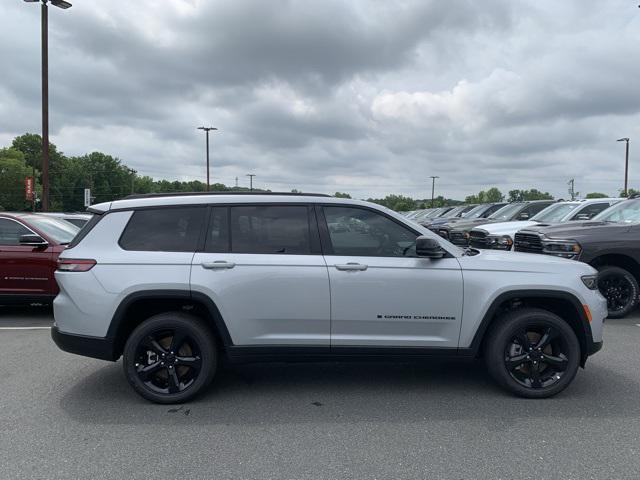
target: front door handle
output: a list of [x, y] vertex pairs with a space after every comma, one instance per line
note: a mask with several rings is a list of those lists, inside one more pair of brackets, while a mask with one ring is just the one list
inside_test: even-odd
[[223, 261], [216, 261], [212, 262], [202, 262], [201, 264], [203, 268], [208, 269], [230, 269], [235, 267], [235, 263], [231, 262]]
[[367, 270], [368, 266], [369, 265], [350, 262], [346, 264], [337, 264], [336, 263], [335, 268], [342, 271], [362, 271]]

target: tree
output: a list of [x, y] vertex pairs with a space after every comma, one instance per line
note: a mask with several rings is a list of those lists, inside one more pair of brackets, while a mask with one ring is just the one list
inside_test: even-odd
[[465, 203], [471, 204], [494, 203], [502, 202], [504, 200], [504, 196], [500, 190], [496, 187], [493, 187], [486, 191], [482, 190], [478, 194], [467, 196], [465, 199]]
[[585, 198], [590, 199], [604, 198], [608, 198], [608, 195], [598, 192], [590, 192], [592, 193], [587, 193]]
[[620, 197], [625, 197], [634, 195], [640, 193], [640, 191], [632, 188], [628, 188], [628, 193], [626, 196], [624, 190], [620, 190]]
[[352, 198], [349, 193], [336, 192], [333, 196], [337, 198], [345, 198], [350, 199]]
[[0, 149], [0, 210], [12, 210], [19, 211], [28, 209], [32, 202], [26, 200], [25, 193], [25, 178], [31, 176], [32, 172], [31, 168], [27, 166], [24, 154], [19, 150], [12, 148]]
[[[12, 143], [12, 147], [22, 152], [27, 166], [41, 170], [42, 152], [42, 137], [37, 134], [27, 133], [14, 138]], [[50, 169], [65, 155], [57, 151], [56, 145], [52, 143], [49, 143], [49, 157]]]
[[547, 192], [542, 192], [536, 189], [526, 190], [517, 189], [509, 191], [508, 202], [522, 201], [539, 200], [552, 200], [553, 196]]

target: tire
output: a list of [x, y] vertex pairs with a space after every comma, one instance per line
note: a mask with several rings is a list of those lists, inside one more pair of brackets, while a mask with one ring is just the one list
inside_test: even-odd
[[190, 400], [209, 385], [215, 374], [218, 362], [218, 353], [213, 334], [201, 318], [181, 312], [166, 312], [151, 317], [140, 324], [127, 339], [123, 354], [123, 366], [126, 377], [135, 391], [146, 399], [156, 403], [165, 404], [181, 403]]
[[581, 352], [579, 341], [574, 331], [563, 319], [544, 309], [524, 308], [506, 313], [495, 321], [490, 328], [485, 339], [484, 357], [489, 373], [500, 386], [516, 395], [527, 398], [546, 398], [557, 394], [566, 388], [573, 380], [580, 364]]
[[598, 287], [602, 295], [607, 299], [608, 313], [608, 318], [622, 318], [631, 312], [635, 307], [637, 303], [640, 289], [636, 278], [628, 271], [622, 268], [615, 266], [604, 266], [599, 269], [598, 278]]

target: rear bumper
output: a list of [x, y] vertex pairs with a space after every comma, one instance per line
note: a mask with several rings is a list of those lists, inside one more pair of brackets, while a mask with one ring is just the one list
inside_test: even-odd
[[71, 334], [60, 331], [56, 325], [51, 328], [51, 335], [53, 340], [60, 349], [67, 352], [75, 354], [99, 359], [113, 361], [117, 360], [115, 353], [114, 344], [113, 340], [105, 337], [95, 337]]

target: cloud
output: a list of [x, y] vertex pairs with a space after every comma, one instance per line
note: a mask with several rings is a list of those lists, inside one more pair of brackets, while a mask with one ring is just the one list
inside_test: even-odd
[[[613, 195], [621, 185], [622, 152], [615, 138], [630, 136], [640, 137], [640, 91], [634, 87], [640, 71], [638, 8], [626, 0], [604, 2], [585, 7], [583, 2], [531, 2], [502, 0], [445, 2], [424, 0], [311, 2], [298, 0], [250, 1], [167, 0], [160, 6], [153, 0], [130, 2], [75, 2], [71, 10], [50, 9], [50, 83], [52, 140], [67, 154], [80, 154], [97, 149], [117, 156], [140, 173], [172, 179], [205, 178], [203, 136], [195, 127], [208, 123], [221, 129], [212, 136], [212, 178], [230, 184], [256, 172], [256, 184], [277, 190], [348, 191], [360, 198], [395, 193], [427, 197], [427, 176], [439, 175], [443, 195], [460, 198], [488, 186], [538, 188], [566, 197], [566, 182], [573, 176], [580, 191], [602, 190]], [[0, 19], [0, 54], [6, 63], [0, 81], [0, 140], [6, 145], [15, 135], [40, 129], [39, 40], [38, 7], [11, 1]], [[640, 173], [631, 168], [631, 184], [640, 182]]]

